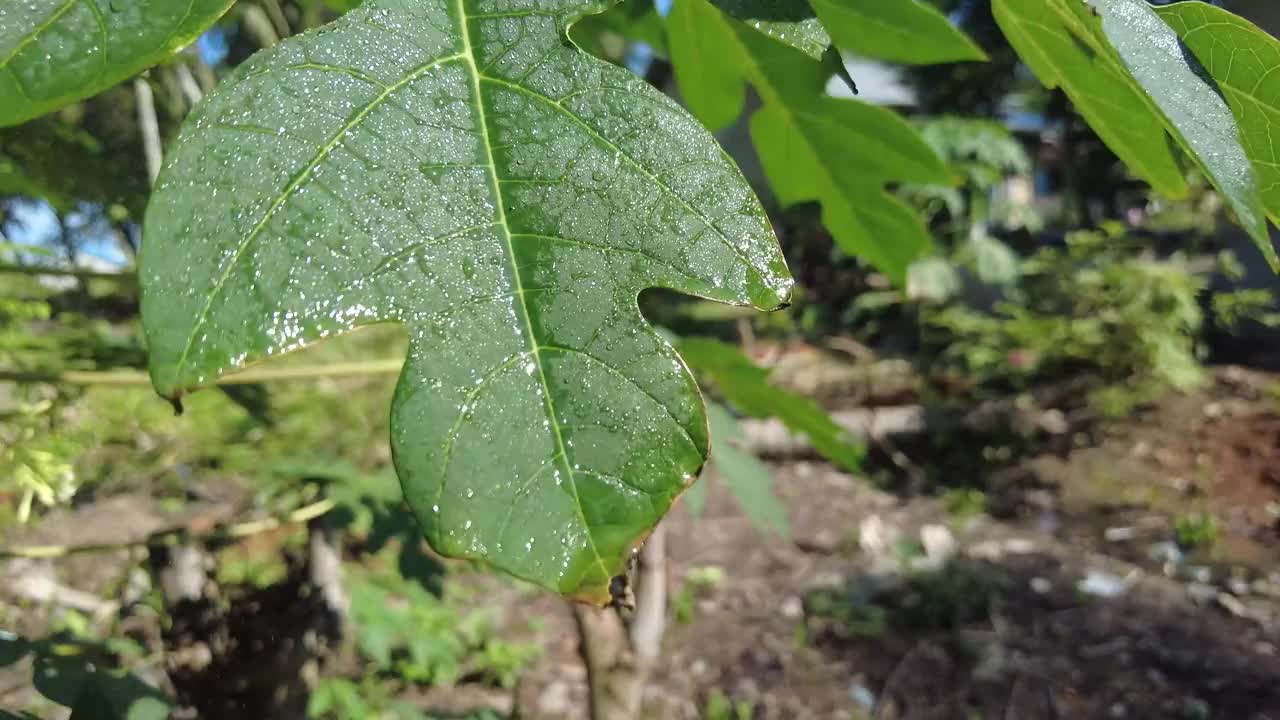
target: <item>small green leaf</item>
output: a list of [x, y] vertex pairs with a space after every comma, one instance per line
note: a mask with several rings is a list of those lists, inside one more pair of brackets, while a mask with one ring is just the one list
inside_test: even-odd
[[901, 284], [911, 261], [924, 254], [931, 242], [919, 215], [903, 202], [884, 191], [887, 183], [904, 182], [947, 184], [952, 180], [941, 160], [912, 127], [892, 111], [857, 101], [830, 97], [825, 91], [831, 72], [822, 63], [717, 11], [707, 0], [679, 0], [667, 20], [675, 73], [691, 110], [711, 128], [723, 127], [741, 112], [743, 83], [750, 82], [765, 104], [750, 121], [753, 140], [779, 201], [785, 206], [817, 200], [822, 205], [824, 222], [844, 252], [863, 258]]
[[130, 673], [99, 668], [88, 658], [73, 655], [65, 656], [49, 653], [38, 658], [34, 668], [33, 685], [43, 696], [72, 709], [72, 717], [81, 720], [163, 720], [171, 715], [172, 708], [161, 692]]
[[[798, 49], [814, 59], [821, 59], [831, 43], [831, 38], [822, 22], [816, 15], [813, 8], [807, 0], [712, 0], [713, 4], [725, 14], [742, 22], [772, 38]], [[677, 0], [675, 6], [681, 3]]]
[[1169, 139], [1162, 130], [1163, 119], [1110, 51], [1063, 0], [993, 0], [994, 15], [1004, 33], [1019, 55], [1046, 87], [1062, 89], [1071, 99], [1079, 112], [1104, 142], [1127, 166], [1161, 193], [1173, 197], [1183, 196], [1188, 188]]
[[1274, 266], [1278, 262], [1268, 235], [1266, 217], [1252, 166], [1241, 144], [1241, 134], [1231, 110], [1216, 85], [1179, 39], [1176, 32], [1143, 0], [1086, 0], [1102, 17], [1102, 29], [1132, 76], [1161, 110], [1168, 128], [1197, 161], [1236, 215], [1237, 222], [1255, 239]]
[[159, 393], [174, 397], [249, 364], [360, 325], [397, 321], [409, 332], [410, 351], [392, 407], [392, 450], [405, 495], [433, 547], [442, 554], [476, 559], [583, 600], [606, 602], [610, 579], [702, 467], [707, 452], [706, 415], [691, 374], [638, 311], [637, 293], [656, 285], [720, 301], [772, 309], [786, 303], [793, 283], [760, 202], [709, 134], [671, 100], [623, 69], [591, 57], [563, 40], [572, 20], [602, 5], [588, 0], [371, 0], [321, 31], [287, 40], [245, 63], [195, 110], [171, 151], [146, 217], [140, 275], [152, 378]]
[[190, 0], [182, 3], [171, 0], [6, 0], [0, 4], [0, 126], [14, 125], [97, 93], [157, 63], [196, 38], [232, 5], [235, 0]]
[[986, 60], [987, 56], [968, 36], [954, 27], [942, 13], [928, 3], [915, 0], [809, 0], [836, 47], [866, 57], [906, 64], [929, 64]]
[[[1280, 63], [1280, 41], [1246, 20], [1223, 9], [1200, 2], [1182, 2], [1158, 8], [1157, 12], [1173, 29], [1213, 78], [1231, 108], [1240, 130], [1240, 138], [1252, 164], [1267, 215], [1276, 223], [1280, 223], [1280, 149], [1273, 140], [1280, 135], [1280, 75], [1275, 72]], [[1276, 251], [1269, 241], [1262, 245], [1263, 252], [1278, 270]]]
[[720, 479], [724, 481], [737, 502], [754, 526], [765, 532], [771, 532], [783, 537], [791, 535], [785, 506], [773, 491], [773, 478], [768, 468], [754, 455], [741, 447], [742, 431], [733, 416], [722, 406], [712, 403], [707, 407], [711, 433], [711, 460]]
[[679, 351], [695, 372], [713, 381], [721, 396], [742, 413], [755, 418], [777, 418], [792, 431], [804, 435], [818, 453], [844, 469], [856, 471], [861, 463], [864, 451], [814, 400], [773, 385], [768, 381], [769, 371], [757, 366], [735, 347], [709, 338], [690, 338], [679, 343]]

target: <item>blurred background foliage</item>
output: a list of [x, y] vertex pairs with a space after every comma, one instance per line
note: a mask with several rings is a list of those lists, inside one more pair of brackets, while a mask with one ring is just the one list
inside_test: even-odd
[[[927, 230], [933, 247], [906, 269], [904, 283], [850, 255], [833, 237], [816, 202], [782, 204], [787, 188], [772, 187], [745, 125], [761, 103], [751, 95], [717, 135], [765, 197], [799, 287], [787, 312], [760, 315], [655, 291], [641, 297], [645, 312], [678, 343], [711, 396], [712, 483], [725, 483], [752, 523], [778, 537], [791, 532], [767, 466], [753, 453], [740, 422], [776, 418], [789, 431], [806, 435], [824, 458], [851, 472], [864, 461], [864, 442], [829, 417], [830, 387], [783, 374], [787, 352], [814, 348], [849, 377], [897, 360], [909, 370], [912, 401], [950, 407], [1014, 397], [1054, 384], [1072, 384], [1070, 408], [1118, 422], [1163, 393], [1191, 391], [1206, 381], [1206, 363], [1248, 362], [1264, 368], [1280, 346], [1274, 279], [1241, 232], [1228, 229], [1217, 193], [1191, 168], [1187, 198], [1163, 199], [1133, 177], [1082, 120], [1062, 91], [1047, 90], [1023, 67], [981, 0], [935, 0], [933, 4], [980, 47], [990, 61], [901, 66], [849, 56], [842, 65], [864, 100], [904, 118], [945, 168], [952, 183], [888, 182], [887, 189]], [[313, 684], [306, 712], [313, 718], [429, 717], [416, 691], [462, 683], [509, 690], [541, 652], [536, 624], [455, 581], [478, 573], [430, 554], [401, 503], [386, 442], [394, 372], [231, 386], [191, 396], [179, 417], [146, 386], [134, 269], [149, 184], [136, 91], [128, 83], [0, 134], [0, 540], [25, 539], [56, 511], [76, 511], [111, 497], [149, 498], [187, 531], [209, 521], [199, 514], [211, 502], [232, 507], [215, 522], [282, 516], [322, 500], [333, 504], [325, 523], [339, 532], [354, 632], [344, 652]], [[142, 590], [108, 620], [73, 610], [41, 615], [25, 605], [1, 604], [0, 667], [30, 661], [38, 695], [26, 709], [39, 715], [58, 705], [76, 708], [74, 717], [163, 717], [171, 701], [123, 669], [154, 679], [163, 649], [157, 637], [129, 629], [166, 611], [154, 588]], [[328, 21], [357, 3], [340, 0], [242, 0], [196, 43], [146, 74], [161, 140], [169, 140], [198, 98], [255, 50]], [[665, 16], [670, 4], [628, 0], [575, 26], [571, 37], [586, 50], [627, 67], [680, 98]], [[286, 584], [307, 544], [304, 529], [293, 528], [219, 548], [216, 577], [226, 599]], [[406, 340], [396, 327], [374, 327], [317, 345], [272, 364], [281, 369], [401, 358]], [[1177, 534], [1186, 545], [1210, 543], [1217, 529], [1196, 516], [1179, 522]], [[137, 706], [103, 716], [75, 704], [126, 696]], [[719, 694], [708, 700], [707, 717], [750, 717]], [[981, 495], [952, 495], [948, 503], [981, 508]], [[702, 507], [706, 479], [687, 498], [692, 510]], [[831, 92], [847, 97], [849, 83], [836, 76]], [[889, 464], [899, 482], [912, 472]], [[124, 583], [101, 589], [120, 596]]]

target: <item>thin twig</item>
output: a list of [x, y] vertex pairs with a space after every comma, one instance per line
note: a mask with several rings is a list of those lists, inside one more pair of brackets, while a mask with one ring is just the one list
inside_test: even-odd
[[[403, 360], [391, 359], [357, 362], [270, 368], [252, 368], [215, 380], [216, 385], [239, 385], [271, 382], [302, 381], [329, 378], [356, 377], [398, 374], [403, 366]], [[59, 384], [120, 387], [145, 387], [151, 385], [151, 380], [145, 372], [137, 370], [40, 372], [0, 369], [0, 382], [39, 384]]]
[[133, 83], [136, 100], [139, 128], [142, 139], [145, 159], [149, 180], [154, 184], [161, 168], [163, 155], [153, 92], [147, 80], [142, 77], [136, 77]]
[[103, 279], [112, 280], [124, 283], [136, 283], [136, 274], [128, 272], [97, 271], [80, 268], [46, 267], [37, 265], [0, 263], [0, 274], [11, 274], [37, 276], [66, 277], [73, 277], [83, 279]]
[[272, 46], [279, 42], [280, 38], [267, 14], [260, 6], [249, 4], [242, 9], [242, 24], [245, 29], [254, 39], [259, 46], [264, 49]]
[[196, 80], [187, 64], [180, 59], [174, 66], [174, 73], [179, 87], [188, 103], [189, 107], [193, 108], [202, 98], [204, 93]]
[[82, 554], [113, 551], [137, 547], [144, 547], [168, 540], [182, 538], [211, 541], [239, 539], [277, 529], [286, 525], [304, 523], [328, 513], [337, 505], [332, 499], [323, 499], [294, 510], [284, 515], [220, 526], [203, 533], [191, 533], [188, 527], [172, 528], [156, 532], [142, 539], [128, 542], [75, 545], [46, 545], [18, 546], [0, 550], [0, 559], [56, 559]]
[[636, 668], [642, 683], [660, 654], [664, 634], [667, 608], [667, 553], [666, 546], [667, 534], [665, 524], [659, 524], [650, 535], [639, 554], [636, 584], [636, 610], [629, 629], [632, 645], [636, 658]]
[[286, 38], [293, 34], [281, 6], [277, 0], [261, 0], [261, 3], [272, 23], [277, 35], [281, 38]]

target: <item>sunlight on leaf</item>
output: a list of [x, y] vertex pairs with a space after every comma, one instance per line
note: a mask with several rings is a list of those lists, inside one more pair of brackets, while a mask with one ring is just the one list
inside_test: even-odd
[[1185, 50], [1176, 33], [1144, 0], [1086, 0], [1101, 16], [1103, 30], [1132, 76], [1162, 111], [1168, 128], [1200, 165], [1233, 211], [1237, 221], [1254, 239], [1273, 266], [1277, 265], [1276, 254], [1268, 236], [1266, 218], [1253, 168], [1241, 144], [1241, 134], [1234, 117], [1219, 89], [1196, 59]]
[[946, 16], [928, 3], [915, 0], [860, 0], [856, 3], [845, 0], [810, 0], [815, 11], [837, 47], [865, 57], [906, 64], [927, 64], [986, 60], [986, 54], [965, 34], [951, 25]]
[[576, 0], [529, 3], [516, 0], [373, 0], [321, 31], [288, 40], [245, 63], [192, 114], [171, 153], [147, 216], [140, 276], [153, 382], [160, 393], [173, 398], [251, 363], [363, 324], [395, 321], [407, 329], [411, 348], [392, 408], [392, 453], [407, 498], [434, 549], [446, 555], [476, 559], [572, 596], [603, 603], [624, 560], [700, 470], [707, 452], [706, 414], [692, 378], [674, 351], [639, 315], [637, 293], [657, 285], [725, 302], [772, 309], [787, 302], [792, 282], [763, 209], [739, 173], [706, 131], [669, 99], [631, 74], [564, 43], [567, 26], [600, 3]]
[[194, 39], [228, 10], [235, 0], [191, 0], [187, 2], [156, 0], [8, 0], [0, 4], [0, 126], [14, 125], [106, 89], [159, 62]]
[[[831, 38], [807, 0], [711, 0], [714, 5], [725, 14], [742, 22], [774, 39], [789, 45], [816, 59], [820, 59], [831, 44]], [[681, 5], [677, 0], [675, 7]]]
[[841, 250], [865, 260], [901, 285], [910, 262], [926, 253], [931, 241], [917, 212], [885, 191], [886, 184], [900, 182], [947, 184], [952, 180], [941, 160], [910, 125], [892, 111], [855, 100], [833, 98], [825, 93], [831, 71], [822, 63], [719, 12], [705, 0], [678, 1], [668, 19], [669, 41], [678, 82], [691, 110], [712, 129], [725, 126], [742, 112], [744, 83], [750, 83], [765, 104], [750, 120], [753, 140], [772, 187], [783, 206], [815, 201], [822, 205], [824, 222]]
[[[1280, 225], [1280, 150], [1274, 140], [1280, 133], [1280, 77], [1274, 70], [1280, 63], [1280, 42], [1248, 21], [1225, 10], [1200, 2], [1184, 2], [1158, 8], [1157, 12], [1175, 31], [1211, 75], [1230, 106], [1240, 129], [1240, 138], [1252, 163], [1267, 216]], [[1262, 247], [1274, 267], [1280, 270], [1274, 247], [1269, 242]]]
[[1046, 87], [1062, 89], [1071, 99], [1078, 111], [1110, 149], [1134, 172], [1163, 194], [1176, 197], [1186, 194], [1187, 186], [1168, 137], [1157, 129], [1163, 125], [1159, 114], [1115, 59], [1062, 0], [993, 0], [994, 16], [1009, 41], [1022, 59]]

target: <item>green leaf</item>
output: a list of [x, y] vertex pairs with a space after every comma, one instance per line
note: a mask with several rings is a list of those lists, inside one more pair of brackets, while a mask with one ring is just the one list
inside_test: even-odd
[[1106, 46], [1062, 0], [993, 0], [994, 16], [1006, 36], [1019, 55], [1046, 87], [1062, 89], [1071, 99], [1078, 111], [1110, 149], [1134, 172], [1163, 194], [1176, 197], [1187, 193], [1187, 186], [1168, 136], [1157, 129], [1164, 125], [1161, 116]]
[[0, 194], [21, 194], [44, 199], [61, 212], [71, 212], [78, 201], [109, 204], [120, 203], [141, 218], [150, 190], [150, 182], [143, 164], [138, 162], [142, 151], [135, 133], [136, 124], [132, 109], [132, 93], [125, 88], [100, 95], [80, 120], [65, 117], [74, 113], [51, 114], [12, 128], [0, 128]]
[[1166, 24], [1144, 0], [1086, 0], [1102, 18], [1101, 27], [1132, 76], [1162, 111], [1168, 128], [1197, 161], [1233, 211], [1239, 224], [1252, 236], [1274, 266], [1280, 267], [1268, 235], [1266, 217], [1252, 166], [1241, 144], [1241, 134], [1230, 108], [1199, 62], [1185, 49], [1174, 30]]
[[705, 412], [691, 374], [638, 311], [637, 293], [656, 285], [720, 301], [771, 309], [785, 304], [793, 284], [761, 204], [709, 134], [670, 100], [625, 70], [589, 56], [563, 40], [572, 20], [601, 6], [587, 0], [371, 0], [323, 30], [285, 41], [241, 66], [192, 115], [171, 152], [146, 218], [140, 276], [153, 382], [160, 393], [174, 398], [227, 372], [360, 325], [397, 321], [409, 332], [410, 351], [392, 406], [392, 450], [405, 495], [433, 547], [444, 555], [471, 558], [582, 599], [605, 603], [611, 578], [702, 466], [707, 449]]
[[986, 60], [987, 56], [968, 36], [954, 27], [942, 13], [928, 3], [914, 0], [809, 0], [835, 46], [866, 57], [906, 64], [933, 64], [953, 62]]
[[78, 720], [163, 720], [171, 715], [172, 708], [163, 694], [134, 675], [122, 671], [100, 669], [88, 658], [73, 656], [64, 657], [49, 653], [39, 657], [34, 668], [33, 683], [36, 690], [49, 699], [72, 709], [72, 717]]
[[790, 530], [785, 506], [773, 491], [773, 478], [768, 468], [754, 455], [741, 447], [743, 436], [741, 428], [731, 414], [722, 406], [712, 403], [707, 407], [711, 436], [711, 461], [720, 479], [724, 481], [737, 502], [754, 526], [765, 532], [772, 532], [784, 537], [789, 536]]
[[0, 5], [0, 126], [14, 125], [99, 92], [155, 64], [193, 40], [232, 6], [234, 0], [191, 0], [182, 3], [171, 0], [8, 0]]
[[864, 258], [901, 284], [907, 266], [930, 246], [930, 238], [918, 214], [903, 202], [885, 192], [885, 184], [903, 182], [948, 184], [951, 179], [943, 163], [912, 127], [892, 111], [857, 101], [829, 97], [824, 90], [831, 73], [823, 64], [720, 13], [705, 0], [679, 0], [668, 19], [669, 39], [676, 76], [691, 110], [711, 128], [723, 127], [741, 112], [744, 82], [750, 82], [765, 104], [750, 122], [753, 140], [779, 201], [786, 206], [814, 200], [822, 204], [824, 222], [843, 251]]
[[736, 347], [708, 338], [690, 338], [680, 342], [678, 347], [686, 362], [699, 374], [712, 381], [720, 395], [742, 413], [755, 418], [777, 418], [792, 431], [804, 435], [819, 454], [845, 469], [856, 471], [862, 462], [863, 448], [820, 407], [811, 399], [770, 384], [768, 380], [769, 371], [757, 366]]
[[[1252, 164], [1266, 214], [1276, 223], [1280, 223], [1280, 150], [1272, 139], [1280, 136], [1280, 79], [1274, 70], [1280, 65], [1280, 41], [1246, 20], [1223, 9], [1200, 2], [1183, 2], [1158, 8], [1157, 12], [1174, 30], [1212, 77], [1232, 110], [1240, 131], [1240, 139]], [[1275, 248], [1268, 242], [1262, 244], [1263, 252], [1278, 270]]]
[[[831, 43], [831, 38], [822, 22], [816, 15], [813, 8], [807, 0], [710, 0], [716, 7], [729, 16], [743, 22], [758, 31], [776, 40], [798, 49], [816, 60], [821, 59]], [[673, 13], [681, 3], [677, 0], [673, 6]]]

